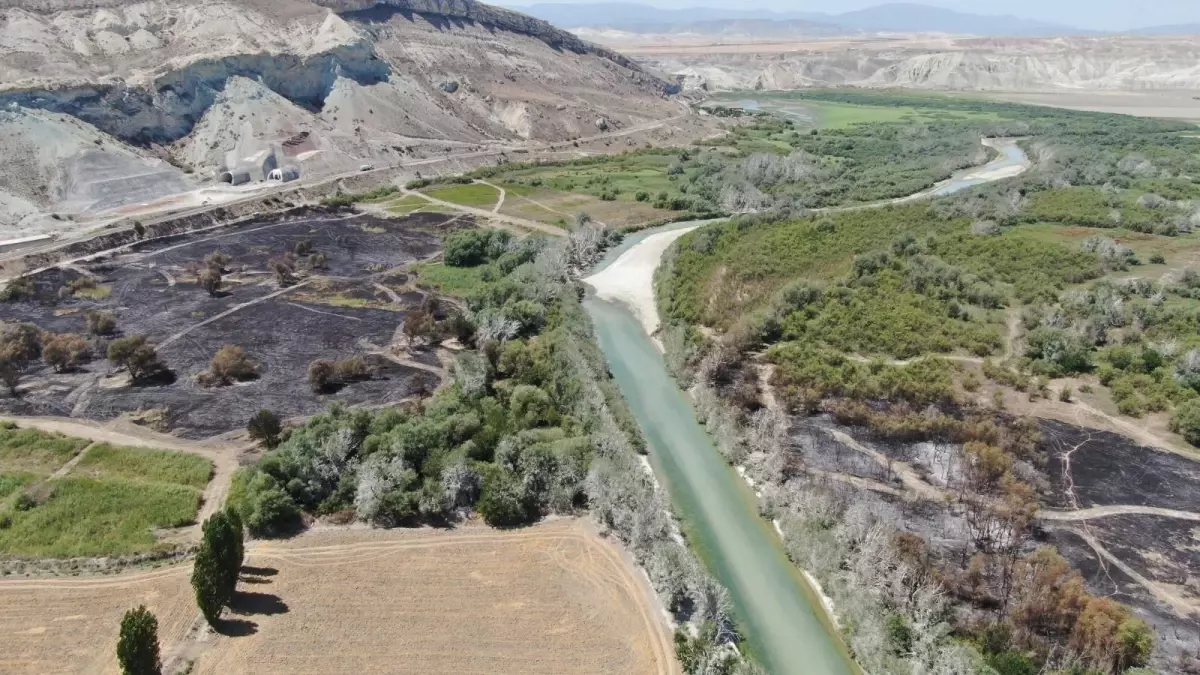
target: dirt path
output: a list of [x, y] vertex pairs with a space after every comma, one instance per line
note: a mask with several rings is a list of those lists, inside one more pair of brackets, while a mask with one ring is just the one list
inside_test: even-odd
[[1051, 510], [1043, 510], [1038, 512], [1037, 517], [1042, 520], [1057, 521], [1082, 521], [1119, 515], [1152, 515], [1176, 519], [1200, 522], [1200, 513], [1183, 511], [1150, 506], [1130, 505], [1107, 505], [1067, 511]]
[[275, 298], [308, 285], [313, 279], [308, 279], [287, 287], [279, 289], [266, 295], [237, 305], [225, 311], [190, 326], [170, 336], [156, 345], [160, 349], [187, 335], [188, 333], [222, 319], [249, 307]]
[[73, 457], [62, 466], [49, 476], [47, 480], [52, 481], [60, 479], [65, 476], [82, 460], [89, 450], [97, 444], [93, 442], [83, 448]]
[[[1128, 437], [1140, 444], [1159, 451], [1171, 453], [1196, 462], [1200, 457], [1195, 451], [1179, 447], [1169, 439], [1163, 437], [1126, 419], [1106, 413], [1082, 401], [1075, 400], [1069, 404], [1074, 410], [1075, 414], [1074, 424], [1084, 427], [1111, 431]], [[1039, 411], [1040, 406], [1034, 405], [1029, 413], [1035, 416], [1056, 419], [1060, 418]], [[1061, 392], [1061, 385], [1051, 385], [1049, 388], [1055, 398]], [[1100, 420], [1101, 424], [1085, 422], [1086, 415]]]
[[[104, 443], [174, 451], [203, 456], [214, 463], [213, 475], [202, 494], [203, 502], [195, 525], [184, 529], [181, 533], [189, 539], [198, 539], [200, 524], [223, 506], [234, 473], [238, 467], [237, 455], [251, 446], [203, 441], [194, 442], [155, 432], [122, 420], [115, 420], [105, 425], [93, 421], [50, 417], [27, 417], [0, 415], [0, 422], [12, 422], [23, 428], [31, 428]], [[65, 466], [58, 471], [68, 472], [71, 468]], [[81, 459], [84, 452], [80, 452], [73, 461]]]
[[498, 198], [496, 203], [491, 210], [492, 214], [498, 214], [505, 203], [507, 192], [503, 187], [481, 179], [475, 179], [474, 183], [485, 185], [498, 191]]

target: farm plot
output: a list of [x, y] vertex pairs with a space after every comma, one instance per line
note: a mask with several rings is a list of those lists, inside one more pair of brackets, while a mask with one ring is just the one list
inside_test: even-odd
[[[440, 382], [437, 373], [401, 365], [387, 355], [408, 311], [422, 303], [423, 293], [383, 285], [384, 272], [436, 254], [445, 234], [470, 222], [435, 214], [416, 214], [403, 219], [387, 219], [304, 210], [285, 218], [266, 219], [208, 233], [149, 243], [139, 250], [94, 263], [50, 270], [34, 277], [34, 296], [0, 306], [0, 320], [32, 322], [44, 331], [85, 334], [88, 311], [110, 311], [116, 320], [116, 337], [142, 335], [157, 345], [160, 358], [172, 375], [132, 387], [123, 377], [114, 377], [104, 355], [109, 338], [91, 337], [93, 361], [58, 373], [38, 362], [25, 376], [20, 397], [0, 399], [0, 410], [23, 415], [55, 415], [107, 420], [134, 411], [158, 410], [165, 424], [187, 438], [206, 437], [239, 428], [259, 409], [268, 408], [285, 417], [308, 416], [336, 401], [354, 404], [396, 401], [428, 391]], [[373, 376], [320, 394], [311, 392], [306, 381], [306, 366], [315, 359], [343, 359], [361, 355], [373, 369]], [[203, 387], [198, 380], [215, 353], [225, 344], [239, 345], [258, 365], [258, 377], [229, 386]], [[196, 284], [196, 269], [215, 250], [226, 256], [222, 287], [211, 295]], [[86, 276], [88, 288], [105, 287], [109, 292], [85, 297], [59, 291]], [[282, 286], [270, 261], [284, 259], [296, 269], [296, 277]]]
[[614, 545], [599, 538], [585, 521], [563, 519], [516, 531], [499, 531], [471, 525], [455, 531], [330, 529], [306, 533], [292, 540], [251, 543], [230, 624], [239, 628], [196, 645], [183, 637], [196, 612], [187, 579], [189, 566], [95, 580], [0, 581], [0, 606], [13, 608], [0, 613], [0, 634], [6, 635], [6, 652], [0, 659], [3, 672], [115, 672], [114, 646], [121, 612], [143, 601], [159, 615], [162, 650], [168, 667], [178, 667], [195, 657], [192, 673], [353, 673], [394, 671], [430, 673], [678, 673], [667, 627], [655, 606], [654, 595]]
[[57, 557], [134, 554], [149, 550], [158, 544], [153, 529], [178, 527], [194, 521], [201, 503], [201, 493], [213, 475], [213, 462], [200, 456], [141, 448], [130, 448], [99, 444], [35, 430], [21, 430], [11, 426], [0, 426], [0, 551], [0, 556], [44, 556]]
[[612, 227], [625, 227], [658, 221], [677, 214], [678, 212], [657, 208], [647, 203], [631, 200], [616, 200], [606, 201], [589, 194], [564, 192], [552, 189], [513, 184], [505, 186], [508, 196], [500, 210], [501, 214], [562, 226], [567, 225], [577, 213], [583, 212]]

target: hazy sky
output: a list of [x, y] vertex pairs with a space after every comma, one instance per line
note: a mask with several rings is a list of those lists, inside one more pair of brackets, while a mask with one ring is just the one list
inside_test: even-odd
[[[1119, 30], [1165, 24], [1200, 23], [1200, 0], [1003, 0], [911, 0], [919, 3], [980, 14], [1005, 14], [1099, 30]], [[783, 11], [803, 11], [837, 13], [883, 4], [890, 0], [614, 0], [635, 2], [665, 8], [682, 8], [702, 6], [744, 9], [755, 8]], [[608, 0], [485, 0], [495, 4], [515, 7], [543, 2], [602, 2]]]

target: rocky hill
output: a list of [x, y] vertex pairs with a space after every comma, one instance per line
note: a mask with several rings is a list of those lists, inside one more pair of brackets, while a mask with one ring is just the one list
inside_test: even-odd
[[17, 0], [0, 8], [0, 110], [0, 140], [36, 131], [39, 138], [63, 136], [58, 152], [32, 152], [40, 143], [7, 143], [0, 150], [38, 169], [31, 173], [0, 172], [0, 225], [14, 225], [14, 215], [68, 206], [86, 210], [97, 189], [80, 152], [108, 149], [145, 168], [132, 174], [161, 175], [122, 195], [122, 184], [109, 182], [102, 191], [104, 207], [170, 195], [183, 184], [201, 183], [248, 159], [297, 166], [306, 177], [496, 142], [563, 140], [598, 133], [597, 126], [618, 129], [674, 115], [679, 107], [665, 98], [672, 87], [612, 50], [591, 44], [540, 19], [466, 0]]

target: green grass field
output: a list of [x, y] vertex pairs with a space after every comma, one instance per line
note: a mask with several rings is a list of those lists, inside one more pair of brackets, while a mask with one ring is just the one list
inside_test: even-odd
[[30, 429], [19, 429], [4, 425], [0, 430], [0, 473], [27, 472], [38, 475], [49, 475], [71, 459], [88, 444], [86, 440], [71, 438]]
[[7, 512], [7, 527], [0, 528], [0, 553], [35, 556], [63, 557], [135, 554], [153, 549], [157, 545], [153, 528], [179, 527], [193, 522], [200, 505], [201, 491], [186, 486], [115, 479], [68, 478], [46, 484], [50, 492], [46, 502], [25, 510]]
[[149, 550], [158, 545], [153, 529], [176, 527], [193, 522], [200, 505], [202, 491], [212, 477], [213, 464], [204, 457], [158, 450], [94, 444], [65, 477], [51, 481], [50, 476], [90, 444], [87, 440], [60, 436], [39, 431], [0, 427], [0, 555], [48, 556], [59, 557], [132, 554]]
[[182, 485], [202, 490], [212, 477], [213, 463], [206, 458], [195, 455], [133, 447], [119, 447], [106, 444], [98, 444], [88, 450], [83, 459], [72, 469], [71, 476], [85, 476], [98, 479], [115, 478]]
[[454, 185], [432, 188], [425, 191], [430, 197], [459, 205], [476, 208], [490, 208], [499, 200], [499, 192], [494, 188], [487, 185], [474, 183], [462, 185]]
[[469, 267], [454, 267], [437, 263], [417, 266], [412, 269], [417, 276], [416, 283], [421, 286], [427, 286], [448, 294], [459, 296], [465, 296], [484, 285], [483, 272], [489, 268], [485, 266]]

